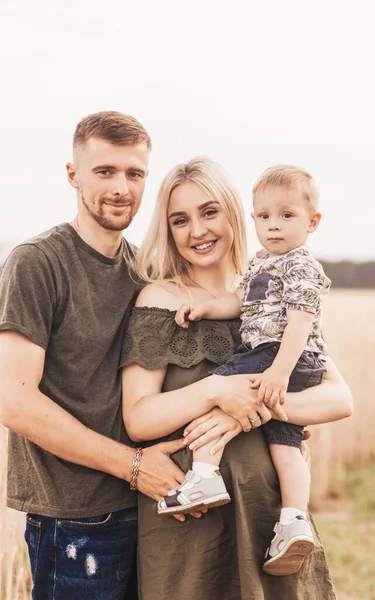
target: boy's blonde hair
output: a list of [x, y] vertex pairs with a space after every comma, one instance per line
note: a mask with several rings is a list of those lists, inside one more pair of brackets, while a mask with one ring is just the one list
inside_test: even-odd
[[183, 287], [183, 279], [190, 274], [190, 264], [178, 252], [171, 233], [168, 218], [168, 210], [171, 194], [176, 187], [186, 182], [193, 182], [202, 187], [209, 196], [220, 204], [233, 229], [234, 239], [231, 251], [234, 266], [237, 273], [242, 274], [246, 268], [247, 260], [247, 249], [244, 210], [239, 196], [223, 168], [211, 159], [198, 157], [193, 159], [186, 163], [177, 165], [166, 175], [159, 189], [156, 205], [149, 229], [137, 256], [137, 270], [140, 276], [147, 282], [166, 280], [173, 281]]
[[319, 191], [310, 173], [300, 167], [292, 165], [278, 165], [267, 168], [261, 175], [255, 184], [252, 191], [254, 197], [259, 190], [264, 190], [270, 186], [281, 187], [287, 189], [296, 189], [302, 192], [308, 202], [315, 211], [317, 208], [319, 196]]

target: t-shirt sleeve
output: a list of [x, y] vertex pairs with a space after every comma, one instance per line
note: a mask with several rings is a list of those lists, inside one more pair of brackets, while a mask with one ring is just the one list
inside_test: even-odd
[[283, 308], [294, 310], [301, 310], [315, 314], [319, 309], [322, 295], [328, 292], [329, 284], [330, 283], [317, 262], [307, 257], [302, 257], [302, 260], [292, 261], [286, 264], [285, 271], [283, 277], [284, 289], [281, 304]]
[[33, 342], [44, 349], [48, 346], [53, 320], [54, 307], [56, 303], [56, 297], [54, 279], [50, 264], [43, 251], [31, 244], [25, 244], [14, 249], [9, 256], [2, 269], [0, 277], [0, 331], [14, 331], [24, 335]]

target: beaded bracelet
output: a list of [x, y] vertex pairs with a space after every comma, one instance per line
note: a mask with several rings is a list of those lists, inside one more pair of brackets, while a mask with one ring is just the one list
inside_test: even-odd
[[131, 472], [130, 483], [130, 489], [133, 490], [137, 490], [137, 482], [140, 464], [141, 459], [142, 455], [142, 449], [143, 448], [139, 447], [135, 449], [135, 454], [133, 459]]

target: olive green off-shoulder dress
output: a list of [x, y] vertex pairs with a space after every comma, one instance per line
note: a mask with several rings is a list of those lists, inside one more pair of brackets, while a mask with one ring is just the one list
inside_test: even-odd
[[[226, 446], [220, 468], [232, 500], [229, 504], [211, 510], [200, 520], [189, 518], [182, 524], [170, 516], [158, 516], [156, 503], [139, 493], [139, 536], [138, 559], [139, 592], [140, 600], [333, 600], [335, 596], [323, 548], [316, 535], [317, 547], [296, 574], [285, 577], [274, 577], [264, 574], [261, 569], [262, 559], [273, 535], [273, 527], [279, 516], [280, 494], [278, 479], [260, 428], [248, 433], [241, 433]], [[218, 365], [227, 360], [235, 351], [239, 342], [239, 321], [202, 321], [190, 324], [188, 331], [178, 327], [174, 320], [175, 312], [160, 308], [136, 307], [133, 311], [126, 337], [120, 365], [136, 363], [149, 370], [168, 366], [162, 392], [176, 390], [205, 377]], [[174, 460], [186, 472], [191, 466], [192, 456], [187, 448], [173, 455]], [[168, 440], [181, 437], [183, 428], [164, 438]]]

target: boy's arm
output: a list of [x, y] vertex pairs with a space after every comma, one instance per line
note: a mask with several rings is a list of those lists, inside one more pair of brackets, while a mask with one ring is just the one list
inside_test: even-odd
[[243, 293], [242, 289], [238, 288], [234, 293], [227, 293], [219, 297], [213, 299], [201, 305], [183, 304], [178, 310], [176, 314], [176, 321], [181, 327], [188, 328], [188, 321], [197, 321], [205, 318], [215, 320], [220, 320], [233, 319], [239, 317], [241, 312], [241, 304]]
[[271, 367], [264, 371], [258, 381], [254, 383], [254, 388], [258, 383], [259, 387], [259, 397], [266, 405], [275, 406], [277, 402], [284, 403], [290, 375], [305, 348], [311, 329], [313, 318], [313, 313], [301, 310], [287, 310], [287, 324], [284, 331], [279, 351]]

